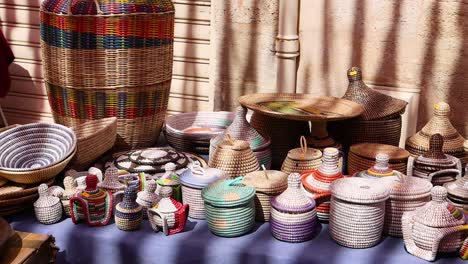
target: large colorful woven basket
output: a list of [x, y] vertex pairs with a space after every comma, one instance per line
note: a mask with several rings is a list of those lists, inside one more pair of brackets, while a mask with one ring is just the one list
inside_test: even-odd
[[110, 117], [117, 117], [117, 148], [134, 148], [152, 145], [158, 138], [166, 113], [172, 73], [174, 26], [174, 6], [170, 0], [147, 1], [113, 0], [44, 0], [41, 9], [41, 43], [44, 67], [44, 76], [49, 98], [55, 121], [66, 126], [74, 126], [88, 121]]

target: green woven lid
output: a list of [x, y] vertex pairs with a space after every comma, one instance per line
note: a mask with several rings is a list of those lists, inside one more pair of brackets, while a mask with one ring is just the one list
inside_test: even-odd
[[238, 177], [232, 180], [226, 180], [218, 181], [215, 183], [206, 187], [202, 191], [202, 197], [205, 203], [208, 203], [214, 206], [221, 207], [232, 207], [245, 204], [249, 202], [254, 197], [255, 193], [255, 187], [245, 186], [241, 183], [243, 178], [244, 177]]

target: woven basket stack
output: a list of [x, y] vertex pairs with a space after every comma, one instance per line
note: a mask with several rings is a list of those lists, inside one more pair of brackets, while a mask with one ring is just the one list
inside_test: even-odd
[[468, 211], [468, 166], [466, 167], [465, 168], [465, 176], [462, 177], [453, 182], [448, 183], [444, 184], [444, 186], [447, 190], [448, 194], [447, 196], [448, 198], [452, 203], [454, 205], [461, 210], [465, 212]]
[[114, 218], [117, 228], [124, 231], [130, 231], [139, 229], [141, 225], [142, 219], [142, 206], [136, 202], [137, 196], [137, 187], [133, 185], [126, 187], [124, 192], [122, 202], [118, 203], [115, 208]]
[[246, 174], [243, 180], [243, 184], [247, 186], [255, 187], [255, 198], [256, 220], [263, 222], [270, 221], [271, 205], [270, 200], [274, 197], [280, 194], [287, 189], [287, 183], [288, 175], [284, 172], [272, 170], [264, 170], [262, 171], [256, 171]]
[[375, 161], [374, 165], [366, 170], [355, 173], [354, 176], [356, 177], [371, 178], [371, 179], [387, 177], [393, 176], [397, 176], [401, 174], [401, 172], [394, 170], [393, 169], [389, 167], [389, 158], [387, 154], [379, 153], [375, 156]]
[[239, 106], [236, 110], [235, 118], [231, 125], [221, 134], [210, 140], [210, 154], [214, 153], [216, 149], [218, 144], [222, 142], [225, 138], [228, 133], [231, 137], [238, 140], [242, 140], [248, 142], [252, 151], [257, 158], [260, 166], [264, 166], [269, 169], [271, 166], [271, 161], [272, 157], [270, 148], [271, 142], [269, 138], [262, 135], [249, 124], [246, 118], [247, 110], [244, 106]]
[[315, 200], [317, 212], [317, 216], [320, 221], [328, 222], [329, 218], [330, 204], [330, 186], [333, 181], [344, 177], [339, 167], [339, 151], [335, 148], [325, 148], [323, 154], [322, 163], [317, 170], [306, 172], [302, 175], [302, 186], [307, 196]]
[[49, 195], [48, 190], [48, 186], [45, 184], [41, 184], [38, 188], [39, 198], [34, 204], [34, 209], [36, 218], [40, 223], [45, 224], [53, 224], [59, 221], [62, 217], [62, 206], [59, 198]]
[[242, 176], [250, 172], [258, 170], [260, 167], [257, 158], [252, 151], [248, 142], [241, 140], [236, 140], [231, 138], [230, 134], [226, 134], [226, 139], [222, 142], [218, 144], [216, 149], [211, 156], [208, 165], [212, 168], [216, 168], [224, 171], [229, 178], [235, 178], [239, 176]]
[[271, 199], [271, 231], [273, 236], [278, 239], [287, 242], [291, 242], [295, 243], [302, 242], [312, 239], [313, 237], [317, 221], [315, 204], [314, 200], [308, 198], [301, 189], [301, 176], [297, 173], [293, 173], [288, 176], [288, 188], [281, 194]]
[[432, 184], [426, 180], [414, 177], [408, 177], [401, 174], [397, 176], [384, 177], [381, 180], [384, 184], [390, 188], [390, 198], [387, 200], [386, 205], [384, 229], [384, 233], [392, 236], [401, 237], [403, 236], [401, 219], [404, 212], [413, 211], [429, 202], [431, 198], [430, 192], [432, 188]]
[[442, 185], [446, 183], [455, 181], [457, 177], [461, 177], [462, 173], [462, 167], [459, 159], [450, 155], [443, 153], [442, 148], [443, 150], [444, 140], [440, 134], [435, 134], [430, 137], [429, 149], [425, 154], [415, 158], [409, 157], [407, 175], [423, 178], [431, 181], [433, 185]]
[[347, 170], [350, 175], [352, 175], [357, 172], [366, 170], [371, 167], [375, 164], [375, 158], [378, 153], [386, 154], [388, 156], [389, 160], [388, 166], [396, 171], [405, 172], [407, 171], [407, 163], [410, 153], [403, 149], [395, 146], [383, 144], [371, 143], [359, 143], [351, 146], [348, 153]]
[[255, 188], [241, 184], [242, 176], [235, 179], [220, 181], [213, 185], [207, 187], [202, 190], [202, 197], [204, 201], [208, 226], [209, 230], [216, 235], [224, 237], [234, 237], [243, 235], [249, 232], [254, 227], [255, 221], [255, 205], [254, 200], [255, 192]]
[[440, 102], [434, 105], [434, 111], [433, 116], [425, 126], [417, 133], [407, 139], [405, 148], [414, 156], [419, 156], [424, 154], [430, 149], [430, 137], [435, 134], [440, 134], [443, 138], [444, 142], [443, 149], [444, 153], [458, 158], [462, 161], [463, 167], [468, 161], [468, 152], [464, 149], [465, 140], [458, 132], [450, 122], [450, 106], [444, 102]]
[[108, 117], [117, 117], [117, 139], [116, 146], [120, 148], [133, 148], [153, 145], [157, 139], [164, 121], [167, 108], [172, 75], [174, 31], [174, 6], [170, 0], [152, 1], [67, 1], [45, 0], [41, 7], [41, 44], [44, 69], [44, 76], [50, 104], [56, 122], [68, 126], [74, 126], [92, 120], [102, 119]]
[[322, 159], [322, 153], [319, 149], [308, 148], [306, 140], [304, 136], [301, 136], [300, 141], [300, 148], [296, 148], [289, 151], [286, 158], [283, 163], [280, 170], [288, 174], [295, 172], [300, 173], [310, 170], [317, 169], [322, 162], [321, 157]]
[[332, 194], [330, 212], [329, 230], [332, 238], [340, 245], [352, 248], [366, 248], [374, 246], [380, 242], [384, 225], [385, 207], [385, 203], [389, 196], [389, 189], [379, 181], [370, 179], [353, 177], [336, 180], [332, 183], [330, 189]]
[[398, 146], [400, 141], [402, 122], [401, 116], [405, 111], [407, 102], [386, 95], [372, 89], [365, 84], [362, 79], [362, 73], [360, 69], [356, 67], [352, 67], [347, 72], [349, 83], [348, 88], [343, 98], [361, 104], [364, 108], [364, 112], [357, 118], [349, 120], [329, 123], [330, 133], [347, 147], [359, 143], [377, 143]]
[[182, 184], [182, 200], [184, 204], [188, 204], [190, 206], [189, 217], [197, 219], [205, 219], [205, 212], [204, 203], [202, 197], [202, 189], [207, 186], [221, 179], [225, 178], [224, 172], [218, 169], [212, 168], [202, 168], [198, 162], [194, 162], [189, 168], [189, 169], [182, 173], [180, 177], [180, 180]]
[[165, 125], [165, 136], [168, 143], [177, 150], [182, 151], [193, 152], [201, 154], [209, 154], [210, 140], [215, 137], [223, 133], [223, 131], [234, 121], [234, 113], [230, 112], [191, 112], [178, 114], [167, 117]]

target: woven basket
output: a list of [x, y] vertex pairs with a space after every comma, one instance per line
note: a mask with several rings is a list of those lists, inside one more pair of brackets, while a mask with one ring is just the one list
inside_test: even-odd
[[444, 186], [447, 190], [448, 194], [448, 199], [457, 207], [461, 210], [465, 212], [468, 211], [468, 166], [466, 167], [465, 168], [465, 175], [456, 180], [456, 181], [444, 184]]
[[116, 225], [120, 230], [127, 231], [131, 231], [139, 229], [141, 225], [142, 219], [142, 209], [143, 207], [136, 202], [137, 196], [137, 186], [131, 185], [125, 189], [123, 196], [122, 202], [117, 204], [115, 210], [114, 217]]
[[158, 202], [159, 198], [157, 194], [155, 192], [157, 187], [157, 183], [153, 180], [148, 180], [145, 185], [145, 189], [142, 191], [138, 192], [136, 200], [137, 203], [142, 206], [142, 210], [143, 218], [146, 219], [148, 218], [148, 209], [151, 208]]
[[[38, 186], [40, 185], [35, 184], [31, 185], [19, 184], [11, 182], [10, 182], [5, 185], [1, 187], [0, 188], [0, 201], [9, 199], [20, 198], [26, 196], [39, 193], [38, 192]], [[51, 179], [46, 182], [44, 182], [46, 185], [50, 187], [54, 183], [54, 179]]]
[[41, 7], [41, 44], [44, 67], [44, 77], [55, 122], [74, 127], [85, 122], [110, 117], [117, 117], [117, 136], [116, 146], [120, 148], [133, 148], [152, 145], [156, 142], [163, 124], [167, 108], [172, 74], [174, 27], [174, 6], [170, 0], [152, 1], [106, 1], [98, 0], [65, 1], [45, 0]]
[[395, 170], [402, 172], [406, 172], [407, 168], [407, 163], [410, 153], [404, 149], [390, 145], [383, 144], [369, 143], [362, 143], [360, 144], [352, 145], [349, 150], [348, 156], [347, 167], [347, 172], [351, 175], [357, 172], [365, 170], [373, 166], [375, 162], [375, 156], [379, 153], [388, 155], [389, 159], [389, 167]]
[[39, 198], [34, 204], [35, 214], [36, 218], [40, 223], [45, 224], [53, 224], [57, 222], [61, 219], [62, 215], [62, 206], [58, 197], [53, 197], [48, 194], [48, 186], [45, 184], [41, 184], [38, 189], [39, 194]]
[[189, 205], [186, 204], [184, 205], [178, 202], [171, 198], [172, 194], [172, 188], [168, 187], [162, 187], [160, 193], [161, 198], [156, 205], [152, 208], [148, 210], [148, 216], [152, 229], [157, 232], [157, 231], [162, 230], [165, 235], [170, 235], [178, 233], [183, 231], [188, 217], [189, 209]]
[[288, 174], [296, 172], [297, 173], [301, 173], [305, 171], [312, 170], [318, 168], [322, 162], [321, 157], [322, 159], [322, 152], [317, 149], [308, 148], [306, 140], [304, 136], [301, 136], [300, 141], [300, 148], [296, 148], [289, 151], [286, 158], [283, 163], [280, 170]]
[[91, 164], [103, 154], [112, 148], [115, 142], [117, 134], [117, 118], [111, 117], [87, 122], [76, 126], [74, 129], [77, 139], [77, 151], [73, 160], [71, 166], [77, 170], [87, 169]]
[[375, 158], [375, 163], [369, 168], [365, 170], [358, 172], [357, 172], [353, 175], [356, 177], [370, 178], [372, 179], [395, 176], [400, 176], [402, 173], [398, 171], [392, 169], [389, 165], [389, 158], [387, 154], [379, 153], [378, 153]]

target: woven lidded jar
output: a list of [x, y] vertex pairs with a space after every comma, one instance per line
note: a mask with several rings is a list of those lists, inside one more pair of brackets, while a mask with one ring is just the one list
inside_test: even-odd
[[315, 230], [316, 222], [316, 216], [315, 201], [307, 197], [300, 188], [301, 184], [301, 176], [297, 173], [293, 173], [288, 176], [288, 188], [281, 194], [271, 199], [271, 224], [270, 224], [272, 235], [277, 239], [288, 242], [303, 242], [312, 239]]
[[180, 180], [180, 176], [176, 173], [176, 168], [177, 170], [176, 164], [170, 162], [165, 165], [165, 173], [156, 181], [159, 186], [156, 192], [159, 193], [160, 188], [166, 186], [172, 188], [172, 196], [176, 201], [181, 202], [182, 202], [181, 184]]
[[212, 185], [205, 187], [202, 191], [202, 197], [204, 202], [209, 230], [216, 235], [224, 237], [234, 237], [243, 235], [249, 232], [254, 227], [255, 221], [255, 205], [254, 201], [255, 191], [255, 187], [246, 186], [242, 184], [242, 177], [238, 177], [234, 179], [219, 181]]
[[221, 134], [217, 136], [210, 140], [210, 155], [214, 152], [218, 144], [222, 142], [225, 138], [226, 134], [230, 134], [231, 137], [239, 140], [243, 140], [249, 143], [252, 150], [254, 154], [257, 158], [260, 165], [264, 165], [267, 169], [271, 167], [271, 147], [270, 149], [271, 142], [270, 138], [261, 134], [250, 125], [246, 118], [247, 110], [244, 106], [239, 106], [236, 110], [236, 114], [234, 120], [230, 126]]
[[224, 172], [218, 169], [212, 168], [202, 168], [199, 162], [197, 161], [190, 166], [188, 170], [184, 171], [181, 175], [180, 179], [182, 184], [182, 200], [184, 204], [188, 204], [190, 207], [189, 213], [189, 217], [197, 219], [205, 219], [205, 212], [204, 203], [202, 197], [202, 189], [210, 184], [219, 180], [225, 178]]
[[367, 248], [377, 245], [381, 240], [384, 223], [385, 207], [385, 202], [389, 197], [390, 192], [388, 188], [379, 181], [371, 179], [351, 177], [353, 178], [347, 178], [339, 179], [333, 182], [330, 187], [331, 193], [331, 201], [329, 227], [331, 237], [340, 245], [352, 248]]
[[289, 151], [286, 158], [283, 163], [280, 170], [288, 174], [295, 172], [300, 173], [318, 168], [322, 162], [321, 157], [322, 159], [322, 153], [319, 149], [308, 148], [306, 140], [304, 136], [301, 136], [300, 141], [300, 148], [296, 148]]
[[69, 217], [71, 216], [70, 209], [70, 201], [69, 203], [70, 198], [74, 196], [78, 191], [77, 188], [76, 183], [72, 177], [70, 176], [66, 176], [68, 177], [65, 177], [63, 182], [64, 186], [64, 190], [61, 197], [60, 197], [64, 211], [66, 216]]
[[146, 182], [146, 184], [144, 190], [137, 193], [137, 195], [136, 202], [140, 205], [142, 206], [143, 216], [143, 218], [147, 219], [148, 217], [147, 212], [148, 208], [152, 208], [156, 203], [159, 199], [158, 195], [154, 192], [156, 192], [157, 184], [154, 180], [150, 180]]
[[282, 193], [287, 187], [287, 181], [288, 175], [284, 172], [273, 170], [264, 170], [262, 171], [256, 171], [246, 174], [243, 179], [243, 184], [247, 186], [255, 187], [255, 199], [254, 197], [255, 204], [256, 216], [256, 220], [264, 222], [270, 220], [271, 205], [270, 200], [274, 197]]
[[330, 186], [333, 181], [344, 177], [339, 167], [339, 158], [340, 154], [338, 149], [334, 148], [326, 148], [323, 152], [322, 163], [317, 170], [307, 171], [302, 176], [302, 186], [307, 196], [315, 200], [316, 204], [317, 216], [320, 221], [326, 222], [329, 220], [330, 200], [331, 193], [330, 192]]
[[136, 230], [140, 228], [142, 220], [142, 206], [136, 202], [137, 196], [137, 186], [131, 185], [126, 188], [124, 192], [122, 201], [116, 205], [114, 216], [115, 221], [116, 225], [120, 230], [129, 231]]
[[466, 167], [465, 168], [465, 174], [464, 176], [457, 179], [456, 181], [448, 183], [445, 183], [444, 186], [447, 190], [448, 194], [448, 199], [458, 208], [463, 211], [468, 211], [468, 166]]
[[383, 183], [390, 188], [390, 197], [386, 203], [386, 207], [384, 227], [384, 233], [393, 236], [402, 237], [402, 228], [401, 219], [404, 212], [412, 211], [426, 204], [431, 198], [430, 193], [432, 188], [432, 184], [426, 180], [414, 177], [408, 177], [400, 173], [398, 176], [385, 177], [381, 179], [382, 183]]
[[227, 177], [233, 178], [244, 175], [250, 172], [255, 171], [259, 169], [259, 165], [258, 160], [253, 153], [248, 142], [241, 140], [232, 139], [231, 135], [227, 133], [226, 138], [223, 142], [218, 144], [216, 149], [210, 157], [209, 164], [208, 162], [209, 167], [214, 168], [220, 169], [226, 173]]
[[39, 198], [34, 204], [34, 209], [36, 218], [40, 223], [45, 224], [52, 224], [56, 223], [61, 219], [62, 215], [62, 206], [59, 198], [49, 195], [48, 188], [47, 184], [41, 184], [38, 189], [39, 194]]
[[189, 209], [189, 205], [181, 203], [172, 198], [173, 189], [167, 186], [162, 187], [159, 195], [160, 199], [154, 206], [154, 207], [148, 210], [148, 217], [151, 225], [154, 231], [162, 230], [165, 235], [170, 235], [182, 232], [185, 226], [188, 217]]
[[117, 138], [116, 145], [121, 148], [132, 148], [153, 145], [157, 139], [164, 121], [167, 108], [172, 73], [174, 32], [174, 6], [170, 0], [150, 1], [114, 1], [92, 0], [67, 1], [45, 0], [41, 6], [41, 44], [44, 67], [44, 77], [51, 107], [56, 122], [68, 126], [74, 126], [87, 121], [117, 116]]
[[378, 153], [375, 158], [375, 162], [373, 166], [366, 170], [355, 173], [355, 177], [371, 178], [372, 179], [393, 176], [397, 176], [402, 173], [397, 171], [389, 167], [389, 158], [387, 154], [379, 153]]
[[434, 111], [433, 116], [425, 126], [417, 133], [407, 139], [405, 147], [412, 155], [417, 156], [425, 154], [430, 148], [430, 137], [435, 134], [440, 134], [443, 138], [444, 142], [443, 149], [444, 153], [461, 159], [463, 164], [467, 163], [468, 155], [464, 148], [464, 139], [453, 126], [450, 121], [450, 106], [444, 102], [440, 102], [434, 105]]
[[104, 178], [102, 182], [98, 183], [98, 187], [104, 191], [107, 191], [113, 194], [114, 193], [121, 191], [123, 191], [126, 187], [124, 184], [119, 181], [119, 173], [117, 168], [109, 168], [105, 171], [105, 175]]
[[375, 158], [378, 153], [380, 153], [388, 155], [389, 161], [388, 166], [394, 170], [407, 173], [407, 166], [408, 158], [410, 154], [407, 150], [394, 146], [385, 144], [369, 143], [359, 143], [351, 146], [348, 153], [347, 168], [348, 173], [352, 175], [357, 172], [361, 171], [366, 170], [371, 167], [375, 164]]
[[433, 185], [442, 185], [445, 183], [455, 181], [457, 177], [461, 177], [462, 173], [462, 168], [460, 160], [453, 156], [443, 153], [442, 148], [443, 150], [444, 140], [440, 134], [435, 134], [431, 136], [429, 150], [424, 154], [415, 158], [411, 156], [408, 161], [408, 166], [407, 175], [423, 178], [431, 181]]
[[421, 207], [413, 211], [404, 213], [402, 219], [402, 227], [404, 243], [408, 252], [416, 256], [429, 261], [434, 261], [438, 252], [455, 252], [461, 248], [462, 244], [466, 237], [468, 226], [465, 221], [463, 213], [447, 200], [447, 193], [446, 189], [440, 186], [435, 186], [431, 191], [432, 200]]

